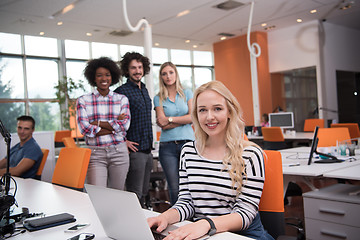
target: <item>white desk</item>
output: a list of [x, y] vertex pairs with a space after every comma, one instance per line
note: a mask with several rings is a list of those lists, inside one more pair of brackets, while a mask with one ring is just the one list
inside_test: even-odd
[[[360, 169], [360, 155], [357, 149], [356, 153], [355, 158], [358, 160], [350, 162], [348, 159], [344, 162], [338, 163], [331, 163], [327, 164], [323, 163], [315, 163], [313, 158], [311, 165], [307, 165], [310, 151], [310, 147], [299, 147], [290, 149], [280, 150], [282, 157], [283, 168], [284, 182], [284, 193], [287, 186], [290, 181], [303, 181], [313, 190], [317, 189], [311, 184], [307, 177], [322, 177], [320, 176], [329, 177], [336, 176], [336, 178], [349, 179], [356, 179], [356, 171], [353, 169]], [[300, 166], [293, 166], [298, 164]]]
[[324, 173], [323, 177], [333, 178], [337, 178], [344, 179], [344, 178], [352, 180], [360, 180], [360, 164], [356, 165], [349, 168], [345, 168], [337, 170], [329, 171], [331, 172]]
[[[285, 140], [312, 140], [313, 138], [313, 132], [296, 132], [295, 135], [289, 134], [284, 134], [284, 136]], [[247, 135], [249, 136], [247, 136], [249, 140], [262, 140], [263, 138], [263, 136]]]
[[[77, 223], [91, 223], [88, 227], [83, 230], [76, 233], [65, 233], [64, 230], [75, 223], [71, 223], [38, 231], [24, 233], [12, 238], [12, 239], [29, 240], [33, 239], [40, 240], [58, 240], [65, 240], [82, 232], [87, 232], [94, 233], [97, 240], [110, 239], [106, 235], [87, 194], [85, 193], [57, 186], [47, 182], [28, 179], [15, 178], [18, 186], [17, 193], [15, 197], [18, 203], [19, 207], [28, 207], [31, 214], [43, 212], [47, 215], [52, 215], [65, 212], [69, 213], [75, 216]], [[210, 239], [217, 240], [223, 239], [236, 240], [249, 240], [250, 238], [226, 232], [214, 235]], [[157, 213], [145, 210], [146, 216], [156, 215]], [[175, 225], [181, 225], [186, 224], [186, 221]], [[13, 183], [11, 191], [12, 193], [14, 184]]]

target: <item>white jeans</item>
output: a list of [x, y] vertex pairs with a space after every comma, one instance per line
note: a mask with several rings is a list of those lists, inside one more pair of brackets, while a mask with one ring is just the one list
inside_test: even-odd
[[89, 184], [107, 187], [123, 190], [125, 189], [125, 182], [129, 167], [129, 156], [127, 147], [125, 142], [119, 144], [106, 147], [88, 146], [92, 151], [87, 174], [87, 181]]

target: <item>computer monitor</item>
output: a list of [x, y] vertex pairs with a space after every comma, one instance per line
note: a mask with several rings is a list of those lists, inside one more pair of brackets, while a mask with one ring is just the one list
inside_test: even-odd
[[308, 163], [309, 166], [312, 162], [312, 158], [314, 153], [325, 157], [327, 158], [315, 161], [313, 162], [315, 163], [331, 163], [342, 162], [342, 160], [337, 159], [335, 156], [323, 153], [317, 152], [317, 148], [318, 140], [319, 140], [317, 136], [319, 127], [317, 126], [316, 125], [314, 132], [314, 134], [311, 147], [310, 152]]
[[280, 112], [278, 113], [270, 113], [269, 116], [269, 126], [272, 127], [290, 128], [294, 128], [294, 121], [293, 112]]

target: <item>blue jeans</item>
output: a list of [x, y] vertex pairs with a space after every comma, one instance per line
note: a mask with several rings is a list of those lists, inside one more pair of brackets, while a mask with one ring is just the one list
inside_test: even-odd
[[274, 240], [274, 239], [264, 228], [261, 222], [260, 216], [259, 213], [258, 213], [251, 224], [250, 225], [248, 229], [242, 231], [236, 232], [235, 233], [252, 238], [259, 240]]
[[168, 188], [170, 201], [173, 206], [177, 201], [179, 190], [179, 165], [181, 149], [185, 142], [186, 141], [180, 141], [178, 142], [173, 141], [169, 142], [160, 142], [159, 151], [159, 160], [163, 169], [168, 184]]

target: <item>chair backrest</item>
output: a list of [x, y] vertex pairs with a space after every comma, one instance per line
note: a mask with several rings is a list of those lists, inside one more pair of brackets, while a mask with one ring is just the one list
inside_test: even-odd
[[84, 137], [81, 133], [77, 123], [76, 112], [77, 111], [69, 107], [69, 123], [71, 130], [71, 137], [76, 138], [82, 138]]
[[337, 146], [337, 142], [346, 140], [350, 139], [350, 136], [348, 128], [319, 128], [318, 133], [318, 139], [319, 139], [317, 147], [324, 147]]
[[304, 128], [304, 132], [314, 132], [316, 126], [319, 126], [319, 128], [324, 128], [324, 119], [305, 119]]
[[64, 137], [62, 140], [66, 148], [67, 147], [78, 147], [75, 142], [73, 138], [71, 137]]
[[285, 141], [284, 136], [280, 127], [263, 127], [262, 130], [263, 139], [264, 141], [273, 142], [280, 142]]
[[286, 234], [285, 233], [284, 202], [283, 183], [282, 160], [281, 153], [278, 151], [264, 150], [265, 179], [263, 190], [259, 205], [259, 211], [262, 223], [264, 227], [268, 232], [275, 240], [278, 236]]
[[338, 123], [334, 124], [331, 124], [331, 128], [341, 127], [345, 127], [348, 128], [350, 136], [350, 138], [360, 138], [360, 134], [359, 125], [356, 123]]
[[71, 137], [71, 131], [69, 130], [58, 130], [60, 131], [55, 131], [54, 141], [55, 143], [55, 147], [64, 147], [64, 145], [62, 139], [65, 137]]
[[244, 132], [243, 136], [244, 134], [244, 140], [249, 141], [249, 140], [246, 134]]
[[45, 164], [46, 163], [49, 152], [49, 149], [46, 149], [42, 148], [41, 150], [43, 154], [43, 156], [40, 164], [36, 174], [34, 179], [41, 180], [42, 171], [43, 171]]
[[66, 147], [61, 149], [59, 155], [54, 171], [52, 179], [52, 183], [63, 186], [82, 191], [84, 187], [84, 184], [88, 167], [91, 154], [91, 150], [87, 148], [68, 148]]

